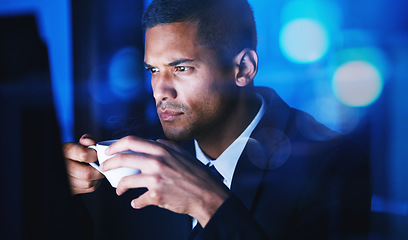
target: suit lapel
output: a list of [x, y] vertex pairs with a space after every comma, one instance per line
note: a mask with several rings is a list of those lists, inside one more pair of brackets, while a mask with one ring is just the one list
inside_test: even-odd
[[237, 164], [234, 174], [231, 187], [231, 191], [241, 200], [248, 210], [251, 210], [262, 182], [263, 176], [270, 170], [276, 169], [284, 164], [288, 158], [291, 150], [290, 143], [285, 133], [287, 124], [290, 119], [290, 109], [279, 97], [275, 92], [268, 89], [258, 88], [258, 90], [265, 99], [268, 104], [265, 114], [252, 134]]
[[248, 157], [246, 150], [245, 149], [239, 160], [235, 170], [233, 179], [231, 187], [231, 191], [241, 200], [248, 210], [251, 210], [255, 197], [260, 185], [264, 171], [262, 169], [258, 168], [252, 164]]

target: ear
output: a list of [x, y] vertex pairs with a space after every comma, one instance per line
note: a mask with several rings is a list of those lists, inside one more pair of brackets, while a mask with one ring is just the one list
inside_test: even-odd
[[252, 83], [255, 76], [256, 76], [258, 68], [258, 56], [256, 52], [254, 50], [250, 49], [244, 49], [238, 54], [237, 55], [234, 60], [235, 68], [234, 67], [235, 75], [235, 80], [237, 85], [241, 87], [247, 86], [247, 85]]

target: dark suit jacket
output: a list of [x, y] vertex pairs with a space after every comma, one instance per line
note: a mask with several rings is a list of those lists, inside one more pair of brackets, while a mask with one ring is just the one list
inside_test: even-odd
[[231, 187], [232, 195], [219, 209], [204, 229], [197, 233], [194, 239], [344, 239], [353, 237], [366, 238], [369, 225], [370, 201], [370, 185], [368, 160], [362, 151], [349, 142], [340, 135], [328, 129], [313, 119], [310, 115], [290, 107], [281, 100], [274, 91], [261, 87], [258, 91], [268, 103], [268, 109], [257, 127], [254, 131], [239, 161], [235, 171]]
[[[340, 135], [330, 130], [313, 119], [310, 115], [290, 107], [280, 99], [272, 89], [258, 88], [258, 92], [262, 95], [268, 104], [267, 111], [252, 134], [238, 162], [233, 178], [230, 196], [216, 212], [204, 229], [197, 228], [190, 236], [191, 218], [154, 207], [150, 207], [137, 211], [130, 208], [129, 203], [133, 196], [131, 192], [115, 205], [119, 209], [110, 218], [115, 220], [114, 228], [110, 228], [114, 239], [186, 239], [190, 235], [189, 239], [345, 239], [349, 237], [367, 237], [370, 208], [370, 185], [368, 160], [364, 153]], [[118, 233], [125, 233], [120, 237], [115, 237]], [[123, 210], [123, 203], [128, 207]], [[102, 234], [101, 239], [109, 234]]]

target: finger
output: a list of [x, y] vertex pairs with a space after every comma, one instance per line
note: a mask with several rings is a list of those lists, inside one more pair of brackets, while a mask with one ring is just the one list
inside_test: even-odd
[[93, 138], [90, 134], [85, 134], [83, 135], [82, 135], [79, 141], [80, 144], [86, 146], [96, 145], [94, 144], [96, 143]]
[[163, 193], [157, 189], [147, 189], [149, 190], [131, 202], [131, 206], [136, 209], [140, 209], [150, 205], [154, 205], [163, 208], [169, 209], [169, 203], [168, 205], [165, 201], [165, 197], [161, 194]]
[[81, 179], [77, 179], [72, 177], [70, 178], [69, 179], [70, 183], [73, 189], [80, 189], [85, 190], [90, 189], [94, 189], [99, 182], [98, 180], [94, 181], [86, 181]]
[[132, 200], [131, 202], [131, 206], [135, 209], [140, 209], [150, 205], [154, 205], [150, 202], [150, 198], [149, 196], [150, 194], [148, 190], [147, 192], [143, 194], [137, 198]]
[[94, 168], [88, 164], [81, 163], [73, 160], [68, 160], [66, 161], [67, 171], [68, 175], [77, 179], [80, 179], [88, 181], [97, 180], [104, 178], [104, 175], [103, 175], [98, 171]]
[[74, 182], [77, 180], [73, 179], [70, 179], [71, 189], [71, 191], [73, 195], [77, 194], [90, 193], [95, 191], [99, 184], [99, 181], [94, 183], [94, 184], [88, 186], [90, 187], [82, 187], [78, 182]]
[[149, 188], [152, 184], [154, 182], [153, 177], [147, 174], [141, 174], [143, 173], [139, 174], [123, 177], [119, 182], [116, 191], [117, 195], [121, 195], [130, 189], [141, 188]]
[[163, 208], [167, 207], [163, 200], [164, 200], [163, 195], [163, 188], [161, 183], [161, 179], [158, 175], [138, 174], [139, 175], [134, 175], [122, 178], [118, 185], [117, 190], [117, 194], [120, 195], [130, 189], [135, 188], [147, 188], [148, 191], [132, 201], [132, 207], [139, 209], [149, 205], [155, 205]]
[[80, 162], [84, 162], [88, 163], [95, 162], [97, 159], [97, 155], [95, 150], [87, 148], [79, 144], [71, 143], [64, 143], [63, 146], [63, 152], [66, 159], [69, 159]]
[[91, 193], [95, 191], [96, 187], [88, 189], [84, 189], [72, 188], [71, 191], [72, 195], [82, 194], [87, 193]]
[[162, 164], [160, 160], [156, 157], [150, 155], [139, 153], [120, 153], [102, 163], [100, 167], [102, 171], [106, 171], [118, 168], [123, 167], [138, 169], [142, 172], [146, 173], [150, 173], [156, 171], [162, 168]]
[[159, 153], [164, 150], [163, 148], [154, 141], [140, 138], [132, 136], [127, 136], [117, 141], [111, 145], [107, 148], [106, 153], [108, 155], [112, 155], [121, 152], [129, 150], [136, 152], [150, 154], [155, 155]]

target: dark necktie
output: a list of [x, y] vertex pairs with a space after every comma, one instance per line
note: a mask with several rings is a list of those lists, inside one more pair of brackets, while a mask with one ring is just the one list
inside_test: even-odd
[[[222, 184], [224, 179], [224, 178], [217, 170], [214, 166], [213, 164], [211, 167], [209, 162], [207, 165], [206, 165], [214, 177], [220, 181]], [[188, 239], [191, 240], [193, 239], [201, 232], [202, 228], [200, 224], [201, 223], [197, 223], [197, 224], [194, 228]]]
[[214, 176], [221, 182], [223, 182], [224, 178], [217, 170], [214, 166], [215, 165], [211, 165], [211, 167], [209, 162], [207, 165], [206, 165]]

